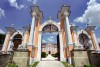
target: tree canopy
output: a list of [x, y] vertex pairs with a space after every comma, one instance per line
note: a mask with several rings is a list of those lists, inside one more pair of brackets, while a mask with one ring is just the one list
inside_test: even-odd
[[5, 34], [0, 34], [0, 44], [1, 46], [4, 42], [5, 36]]

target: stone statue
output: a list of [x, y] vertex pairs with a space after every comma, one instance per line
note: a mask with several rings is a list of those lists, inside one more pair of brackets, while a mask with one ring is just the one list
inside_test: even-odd
[[13, 51], [14, 44], [13, 41], [10, 45], [10, 50], [8, 51]]

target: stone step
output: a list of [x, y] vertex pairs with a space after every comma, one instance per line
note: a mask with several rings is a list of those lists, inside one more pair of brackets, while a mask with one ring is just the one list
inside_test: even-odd
[[19, 67], [27, 67], [29, 63], [29, 52], [27, 51], [15, 51], [14, 53], [13, 60], [18, 66]]

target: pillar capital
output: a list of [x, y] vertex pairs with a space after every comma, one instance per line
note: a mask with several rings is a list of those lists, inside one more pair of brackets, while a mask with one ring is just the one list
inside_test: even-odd
[[37, 15], [35, 11], [32, 11], [31, 14], [32, 17], [37, 17]]
[[70, 13], [70, 9], [69, 11], [70, 7], [70, 6], [63, 5], [61, 8], [62, 9], [58, 12], [58, 16], [57, 16], [59, 19], [67, 17], [69, 17]]
[[31, 6], [31, 15], [32, 17], [36, 17], [42, 19], [43, 19], [43, 14], [41, 10], [40, 12], [39, 6], [35, 5], [33, 6]]
[[96, 26], [88, 25], [86, 29], [84, 29], [88, 32], [90, 32], [91, 30], [91, 32], [95, 30]]
[[14, 27], [10, 26], [12, 27], [6, 27], [7, 33], [7, 34], [11, 34], [15, 32], [16, 30], [15, 31]]
[[66, 10], [64, 13], [64, 17], [68, 17], [69, 15], [69, 14]]

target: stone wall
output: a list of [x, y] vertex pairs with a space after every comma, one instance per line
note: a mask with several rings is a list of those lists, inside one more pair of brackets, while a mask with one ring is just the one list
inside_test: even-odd
[[89, 64], [89, 61], [87, 51], [78, 50], [74, 50], [72, 53], [72, 62], [75, 67], [85, 67], [83, 66]]
[[96, 67], [100, 67], [100, 53], [96, 53], [93, 51], [88, 51], [89, 60], [91, 65], [95, 65]]
[[8, 54], [4, 54], [0, 53], [0, 67], [6, 67], [9, 61], [10, 57], [10, 55]]
[[28, 67], [29, 61], [29, 54], [28, 50], [19, 51], [21, 50], [17, 51], [15, 51], [14, 54], [13, 58], [13, 62], [19, 66], [17, 67]]

